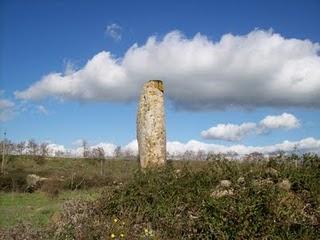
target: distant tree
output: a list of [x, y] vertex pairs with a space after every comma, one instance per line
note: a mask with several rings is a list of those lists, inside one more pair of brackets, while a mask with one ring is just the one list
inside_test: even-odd
[[233, 151], [228, 151], [226, 154], [226, 156], [227, 158], [232, 160], [237, 159], [237, 158], [239, 155], [237, 152]]
[[227, 159], [227, 158], [226, 154], [222, 153], [209, 152], [207, 155], [207, 156], [206, 160], [209, 161], [222, 161]]
[[49, 150], [48, 145], [50, 144], [46, 143], [41, 143], [40, 148], [40, 154], [43, 158], [44, 157], [48, 156]]
[[64, 156], [68, 157], [72, 157], [73, 155], [73, 154], [71, 150], [67, 150], [64, 152]]
[[59, 157], [65, 156], [64, 155], [65, 153], [64, 152], [60, 150], [56, 150], [54, 154], [54, 156]]
[[117, 146], [114, 151], [114, 157], [116, 158], [120, 158], [121, 156], [121, 146]]
[[4, 136], [2, 141], [1, 142], [2, 161], [1, 164], [1, 173], [3, 174], [7, 173], [6, 172], [7, 156], [6, 156], [8, 153], [8, 145], [9, 145], [12, 143], [6, 139], [6, 131], [4, 131]]
[[1, 173], [4, 174], [7, 172], [5, 171], [6, 165], [6, 141], [5, 136], [6, 138], [6, 133], [4, 133], [4, 138], [1, 142], [1, 148], [2, 156], [1, 169]]
[[28, 142], [27, 146], [28, 150], [28, 154], [33, 155], [31, 156], [36, 156], [38, 152], [38, 145], [34, 139], [30, 139]]
[[206, 160], [207, 155], [205, 151], [203, 150], [199, 150], [196, 154], [196, 160], [202, 161]]
[[173, 159], [173, 157], [168, 150], [167, 152], [166, 150], [166, 159]]
[[195, 156], [195, 152], [188, 150], [183, 154], [183, 160], [195, 160], [196, 154]]
[[131, 160], [135, 159], [136, 157], [135, 153], [131, 150], [127, 149], [128, 150], [121, 151], [121, 156], [123, 156], [123, 158]]
[[89, 157], [90, 153], [90, 151], [87, 141], [83, 139], [82, 142], [81, 147], [82, 145], [83, 153], [83, 157], [85, 158]]
[[16, 145], [11, 141], [7, 139], [5, 141], [5, 150], [7, 155], [11, 155], [15, 153], [16, 149]]
[[100, 160], [100, 175], [102, 176], [104, 175], [105, 161], [105, 152], [103, 148], [101, 147], [96, 147], [98, 148], [93, 148], [91, 152], [93, 158], [96, 159]]
[[262, 153], [258, 152], [253, 152], [249, 154], [248, 153], [245, 157], [245, 160], [254, 161], [259, 161], [264, 160], [264, 155]]
[[25, 141], [23, 141], [16, 144], [16, 150], [18, 155], [22, 155], [25, 151], [25, 147], [26, 147]]

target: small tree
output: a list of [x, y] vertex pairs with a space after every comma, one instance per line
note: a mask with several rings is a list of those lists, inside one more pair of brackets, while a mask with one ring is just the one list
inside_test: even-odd
[[206, 160], [207, 156], [206, 152], [203, 150], [199, 150], [196, 155], [196, 160], [202, 161]]
[[100, 175], [102, 176], [104, 175], [105, 161], [105, 152], [103, 148], [101, 147], [96, 147], [98, 148], [93, 148], [91, 153], [93, 158], [96, 159], [100, 160]]
[[250, 153], [245, 156], [245, 160], [254, 161], [258, 162], [264, 160], [264, 155], [262, 153], [258, 152], [254, 152]]
[[2, 156], [1, 171], [2, 174], [5, 174], [5, 169], [6, 161], [5, 157], [6, 151], [5, 152], [6, 147], [5, 142], [5, 140], [6, 139], [2, 140], [1, 144]]
[[34, 139], [30, 139], [28, 142], [27, 146], [28, 150], [28, 153], [33, 156], [36, 156], [38, 152], [38, 145]]
[[194, 160], [196, 155], [195, 156], [195, 152], [190, 150], [186, 150], [188, 151], [184, 152], [183, 156], [183, 160]]
[[226, 153], [226, 157], [231, 160], [234, 160], [238, 158], [239, 154], [237, 152], [233, 151], [229, 151]]
[[117, 159], [121, 157], [121, 146], [117, 146], [114, 151], [114, 157]]
[[87, 141], [83, 139], [82, 142], [81, 147], [82, 145], [83, 153], [83, 157], [85, 158], [89, 157], [90, 153], [89, 148]]
[[42, 143], [40, 146], [40, 154], [43, 158], [44, 157], [48, 156], [48, 151], [49, 153], [48, 145], [50, 144], [46, 143]]
[[18, 155], [22, 155], [25, 151], [25, 147], [26, 147], [25, 141], [24, 141], [17, 143], [16, 147], [17, 153]]
[[6, 160], [5, 156], [6, 154], [6, 131], [4, 131], [4, 137], [1, 144], [2, 150], [2, 157], [1, 172], [3, 174], [5, 174]]
[[15, 154], [16, 150], [16, 144], [11, 141], [7, 139], [6, 142], [6, 154], [9, 155]]
[[54, 153], [55, 158], [56, 157], [60, 157], [64, 156], [65, 153], [64, 152], [60, 150], [56, 150]]
[[207, 155], [206, 161], [223, 161], [227, 159], [226, 154], [222, 153], [209, 152]]

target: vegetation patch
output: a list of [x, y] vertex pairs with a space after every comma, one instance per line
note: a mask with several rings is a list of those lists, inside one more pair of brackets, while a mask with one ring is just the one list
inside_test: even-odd
[[[30, 234], [35, 232], [50, 239], [320, 239], [320, 189], [318, 184], [320, 180], [320, 158], [315, 155], [305, 155], [298, 158], [298, 163], [290, 158], [279, 158], [270, 160], [252, 161], [236, 161], [220, 160], [204, 162], [169, 162], [165, 168], [141, 172], [136, 168], [131, 178], [121, 182], [111, 178], [112, 184], [106, 185], [100, 196], [92, 199], [77, 199], [65, 202], [60, 212], [49, 220], [51, 224], [38, 228], [31, 227]], [[16, 235], [19, 228], [26, 232], [27, 225], [20, 227], [7, 228], [4, 232], [6, 239], [10, 239], [14, 230]], [[46, 198], [52, 202], [58, 198]], [[63, 196], [59, 194], [58, 200]]]

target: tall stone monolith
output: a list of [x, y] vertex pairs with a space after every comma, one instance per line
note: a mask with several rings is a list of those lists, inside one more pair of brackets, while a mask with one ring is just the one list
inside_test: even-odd
[[137, 136], [139, 152], [139, 156], [140, 164], [141, 168], [146, 168], [160, 166], [165, 164], [166, 160], [166, 135], [165, 124], [164, 101], [164, 88], [162, 80], [151, 80], [144, 84], [141, 94], [140, 99], [137, 116]]

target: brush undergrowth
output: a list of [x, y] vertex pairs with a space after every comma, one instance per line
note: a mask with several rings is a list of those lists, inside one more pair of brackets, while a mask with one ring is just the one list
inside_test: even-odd
[[[72, 201], [65, 204], [58, 220], [53, 223], [46, 229], [42, 229], [44, 239], [211, 239], [320, 239], [320, 188], [318, 184], [320, 180], [320, 158], [314, 155], [304, 155], [299, 161], [298, 167], [290, 159], [255, 162], [215, 161], [208, 163], [195, 171], [191, 163], [181, 164], [177, 167], [169, 164], [164, 168], [156, 170], [136, 171], [132, 179], [124, 184], [119, 184], [105, 190], [96, 201]], [[221, 187], [220, 180], [230, 180], [231, 186], [226, 186], [227, 194], [219, 195], [215, 194]], [[10, 237], [17, 233], [17, 227], [6, 231], [7, 239], [19, 239]], [[36, 232], [40, 237], [42, 233]]]

